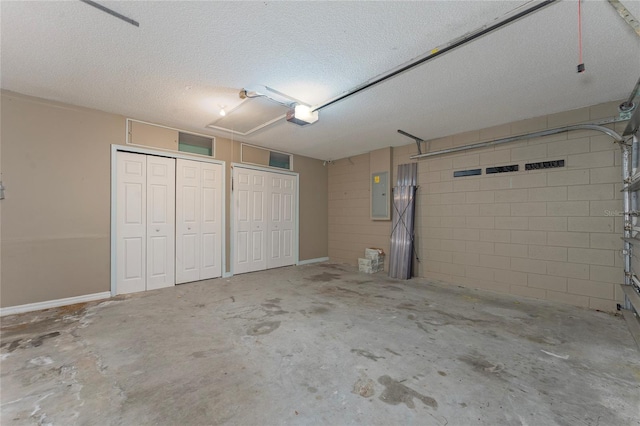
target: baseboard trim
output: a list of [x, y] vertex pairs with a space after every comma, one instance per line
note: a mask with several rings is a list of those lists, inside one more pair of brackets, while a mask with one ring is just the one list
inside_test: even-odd
[[320, 258], [310, 259], [300, 261], [296, 264], [299, 266], [305, 265], [308, 264], [319, 263], [329, 261], [329, 257], [324, 257]]
[[86, 302], [94, 301], [103, 299], [107, 299], [111, 297], [111, 293], [108, 291], [106, 292], [96, 293], [73, 297], [33, 303], [3, 308], [0, 308], [0, 317], [3, 316], [29, 312], [46, 309], [53, 308]]

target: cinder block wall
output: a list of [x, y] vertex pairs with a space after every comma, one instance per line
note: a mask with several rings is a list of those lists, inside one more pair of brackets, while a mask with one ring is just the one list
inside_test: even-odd
[[[374, 221], [370, 219], [370, 162], [369, 153], [357, 156], [343, 159], [328, 164], [329, 172], [328, 180], [329, 196], [328, 221], [329, 231], [329, 256], [332, 261], [357, 265], [358, 258], [364, 257], [364, 250], [368, 247], [382, 248], [385, 252], [389, 254], [390, 238], [389, 240], [390, 221]], [[385, 260], [385, 269], [388, 268], [388, 255]]]
[[[575, 131], [538, 139], [429, 158], [418, 161], [419, 183], [416, 214], [416, 249], [421, 262], [416, 267], [417, 275], [443, 282], [528, 297], [550, 300], [612, 312], [622, 297], [616, 285], [623, 280], [621, 251], [622, 217], [620, 151], [609, 136], [594, 131]], [[374, 223], [368, 220], [368, 172], [366, 155], [338, 161], [329, 170], [330, 259], [355, 264], [360, 253], [369, 243], [389, 247], [390, 222]], [[432, 141], [430, 150], [435, 150], [571, 124], [615, 117], [619, 101], [455, 135]], [[565, 159], [565, 168], [525, 171], [524, 163]], [[394, 148], [394, 173], [398, 164], [410, 162], [409, 156], [416, 153], [415, 144]], [[485, 175], [486, 167], [519, 164], [519, 172]], [[453, 178], [453, 171], [482, 167], [482, 176]], [[622, 134], [625, 124], [619, 123], [612, 127]], [[335, 227], [335, 221], [342, 222], [349, 227]]]

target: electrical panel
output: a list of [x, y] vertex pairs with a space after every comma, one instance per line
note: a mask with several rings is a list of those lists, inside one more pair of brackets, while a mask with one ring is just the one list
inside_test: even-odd
[[371, 215], [372, 219], [381, 219], [385, 220], [389, 218], [390, 214], [390, 199], [389, 172], [383, 172], [373, 173], [371, 177]]

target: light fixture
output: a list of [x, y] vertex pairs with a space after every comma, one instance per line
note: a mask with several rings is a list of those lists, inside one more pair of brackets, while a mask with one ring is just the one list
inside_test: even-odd
[[267, 86], [253, 85], [242, 89], [239, 93], [239, 97], [242, 99], [263, 97], [284, 106], [293, 108], [295, 105], [300, 103], [300, 101], [274, 89]]
[[286, 117], [287, 121], [300, 125], [314, 124], [318, 120], [318, 111], [313, 111], [310, 106], [298, 104], [292, 110], [288, 111]]
[[226, 113], [225, 108], [226, 107], [222, 106], [220, 108], [219, 114], [224, 117], [225, 115], [226, 117]]

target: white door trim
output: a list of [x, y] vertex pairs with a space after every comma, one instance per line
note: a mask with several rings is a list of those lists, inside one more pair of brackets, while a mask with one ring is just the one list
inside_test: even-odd
[[[231, 182], [233, 185], [233, 169], [237, 167], [247, 169], [274, 173], [295, 176], [297, 180], [296, 185], [295, 221], [294, 230], [295, 234], [294, 241], [294, 263], [296, 266], [299, 262], [299, 189], [300, 185], [298, 172], [283, 170], [275, 168], [271, 168], [232, 162], [231, 165]], [[234, 256], [235, 242], [234, 223], [235, 211], [234, 207], [235, 203], [235, 193], [232, 186], [230, 193], [231, 204], [230, 207], [230, 253], [230, 271], [227, 275], [223, 273], [223, 277], [230, 277], [234, 275]]]
[[226, 171], [225, 173], [226, 162], [220, 160], [205, 158], [202, 156], [162, 150], [143, 148], [135, 146], [128, 146], [113, 144], [111, 146], [111, 204], [110, 227], [110, 291], [112, 296], [116, 295], [117, 287], [116, 283], [117, 275], [117, 242], [116, 233], [117, 213], [117, 151], [136, 153], [164, 157], [189, 160], [222, 165], [223, 169], [222, 178], [223, 191], [222, 192], [222, 233], [221, 237], [222, 251], [222, 275], [226, 276], [226, 247], [223, 246], [226, 239], [225, 230], [226, 216], [225, 218], [226, 192], [224, 189], [226, 186]]

